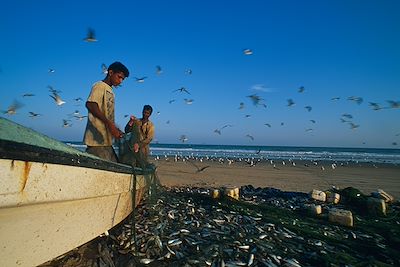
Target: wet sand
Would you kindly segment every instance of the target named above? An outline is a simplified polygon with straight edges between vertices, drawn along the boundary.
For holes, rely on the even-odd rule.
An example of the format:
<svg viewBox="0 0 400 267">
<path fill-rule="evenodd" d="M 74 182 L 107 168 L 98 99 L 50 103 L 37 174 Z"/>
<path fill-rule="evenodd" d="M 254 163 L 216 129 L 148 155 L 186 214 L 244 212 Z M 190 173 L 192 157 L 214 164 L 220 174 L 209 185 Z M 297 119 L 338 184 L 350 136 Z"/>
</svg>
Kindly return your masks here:
<svg viewBox="0 0 400 267">
<path fill-rule="evenodd" d="M 400 199 L 400 166 L 389 164 L 353 163 L 338 163 L 335 169 L 331 167 L 332 162 L 319 162 L 317 166 L 312 163 L 303 161 L 296 161 L 294 166 L 289 162 L 285 162 L 284 166 L 281 161 L 274 161 L 275 167 L 268 161 L 264 161 L 252 166 L 245 162 L 234 162 L 229 165 L 227 161 L 223 163 L 209 160 L 201 162 L 192 160 L 195 166 L 189 162 L 180 160 L 175 162 L 174 158 L 154 160 L 150 160 L 157 165 L 158 175 L 162 184 L 166 186 L 187 186 L 210 187 L 253 185 L 255 187 L 273 187 L 284 191 L 309 192 L 313 189 L 325 190 L 329 189 L 333 186 L 340 189 L 348 187 L 353 187 L 358 189 L 368 195 L 378 189 L 382 189 L 396 198 Z M 197 167 L 201 168 L 206 166 L 210 166 L 201 172 L 197 172 Z"/>
</svg>

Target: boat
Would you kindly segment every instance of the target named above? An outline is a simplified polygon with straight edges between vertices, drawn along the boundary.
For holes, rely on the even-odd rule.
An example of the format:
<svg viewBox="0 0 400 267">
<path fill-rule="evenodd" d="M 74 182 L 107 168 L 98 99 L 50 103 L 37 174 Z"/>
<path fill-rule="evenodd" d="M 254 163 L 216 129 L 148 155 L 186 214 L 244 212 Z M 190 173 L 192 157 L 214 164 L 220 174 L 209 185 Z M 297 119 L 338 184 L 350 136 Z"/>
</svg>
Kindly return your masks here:
<svg viewBox="0 0 400 267">
<path fill-rule="evenodd" d="M 79 150 L 4 118 L 0 118 L 0 256 L 1 266 L 36 266 L 53 259 L 101 235 L 125 219 L 133 210 L 143 197 L 154 177 L 155 167 L 151 165 L 145 169 L 136 168 L 126 165 L 107 161 Z"/>
</svg>

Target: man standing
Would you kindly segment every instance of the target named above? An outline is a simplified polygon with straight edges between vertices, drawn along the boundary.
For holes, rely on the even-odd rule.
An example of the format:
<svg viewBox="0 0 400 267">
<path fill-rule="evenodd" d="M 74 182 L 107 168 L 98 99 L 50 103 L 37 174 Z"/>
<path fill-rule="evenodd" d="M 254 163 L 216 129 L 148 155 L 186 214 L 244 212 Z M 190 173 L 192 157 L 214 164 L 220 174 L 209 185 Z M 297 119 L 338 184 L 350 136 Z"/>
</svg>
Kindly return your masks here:
<svg viewBox="0 0 400 267">
<path fill-rule="evenodd" d="M 122 131 L 115 126 L 114 117 L 114 107 L 115 105 L 113 88 L 121 84 L 123 80 L 129 76 L 129 71 L 121 62 L 113 62 L 108 68 L 107 76 L 101 81 L 97 82 L 93 85 L 89 96 L 86 103 L 86 107 L 88 110 L 88 120 L 84 136 L 84 142 L 87 146 L 86 152 L 90 153 L 106 160 L 117 162 L 117 156 L 112 146 L 113 138 L 117 139 L 121 138 L 123 134 Z"/>
</svg>

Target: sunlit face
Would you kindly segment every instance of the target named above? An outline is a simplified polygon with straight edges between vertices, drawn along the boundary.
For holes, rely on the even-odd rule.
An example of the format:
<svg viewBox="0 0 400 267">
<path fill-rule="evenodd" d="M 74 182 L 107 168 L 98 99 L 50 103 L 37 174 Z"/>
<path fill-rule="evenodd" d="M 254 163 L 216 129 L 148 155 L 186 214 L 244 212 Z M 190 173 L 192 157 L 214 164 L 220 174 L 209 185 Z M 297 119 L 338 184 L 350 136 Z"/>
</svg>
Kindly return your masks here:
<svg viewBox="0 0 400 267">
<path fill-rule="evenodd" d="M 111 70 L 109 72 L 111 85 L 113 86 L 117 86 L 121 84 L 125 78 L 125 74 L 122 72 L 115 72 Z"/>
<path fill-rule="evenodd" d="M 142 113 L 144 119 L 148 119 L 150 117 L 151 113 L 149 110 L 144 110 Z"/>
</svg>

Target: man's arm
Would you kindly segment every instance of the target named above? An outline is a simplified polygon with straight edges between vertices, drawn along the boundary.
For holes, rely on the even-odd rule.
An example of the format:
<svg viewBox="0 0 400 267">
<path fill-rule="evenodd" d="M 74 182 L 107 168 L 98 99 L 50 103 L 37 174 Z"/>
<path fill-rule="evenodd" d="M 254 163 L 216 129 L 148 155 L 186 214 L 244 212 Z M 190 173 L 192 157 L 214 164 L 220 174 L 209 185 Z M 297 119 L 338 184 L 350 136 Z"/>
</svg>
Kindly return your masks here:
<svg viewBox="0 0 400 267">
<path fill-rule="evenodd" d="M 95 102 L 93 102 L 87 101 L 85 106 L 89 111 L 91 113 L 97 118 L 101 120 L 106 126 L 110 131 L 113 136 L 113 137 L 118 139 L 121 138 L 123 133 L 117 128 L 113 122 L 106 118 L 106 117 L 103 112 L 101 112 L 97 103 Z"/>
<path fill-rule="evenodd" d="M 151 125 L 149 128 L 147 135 L 143 140 L 142 139 L 140 143 L 144 145 L 149 145 L 152 140 L 154 136 L 154 125 Z"/>
</svg>

